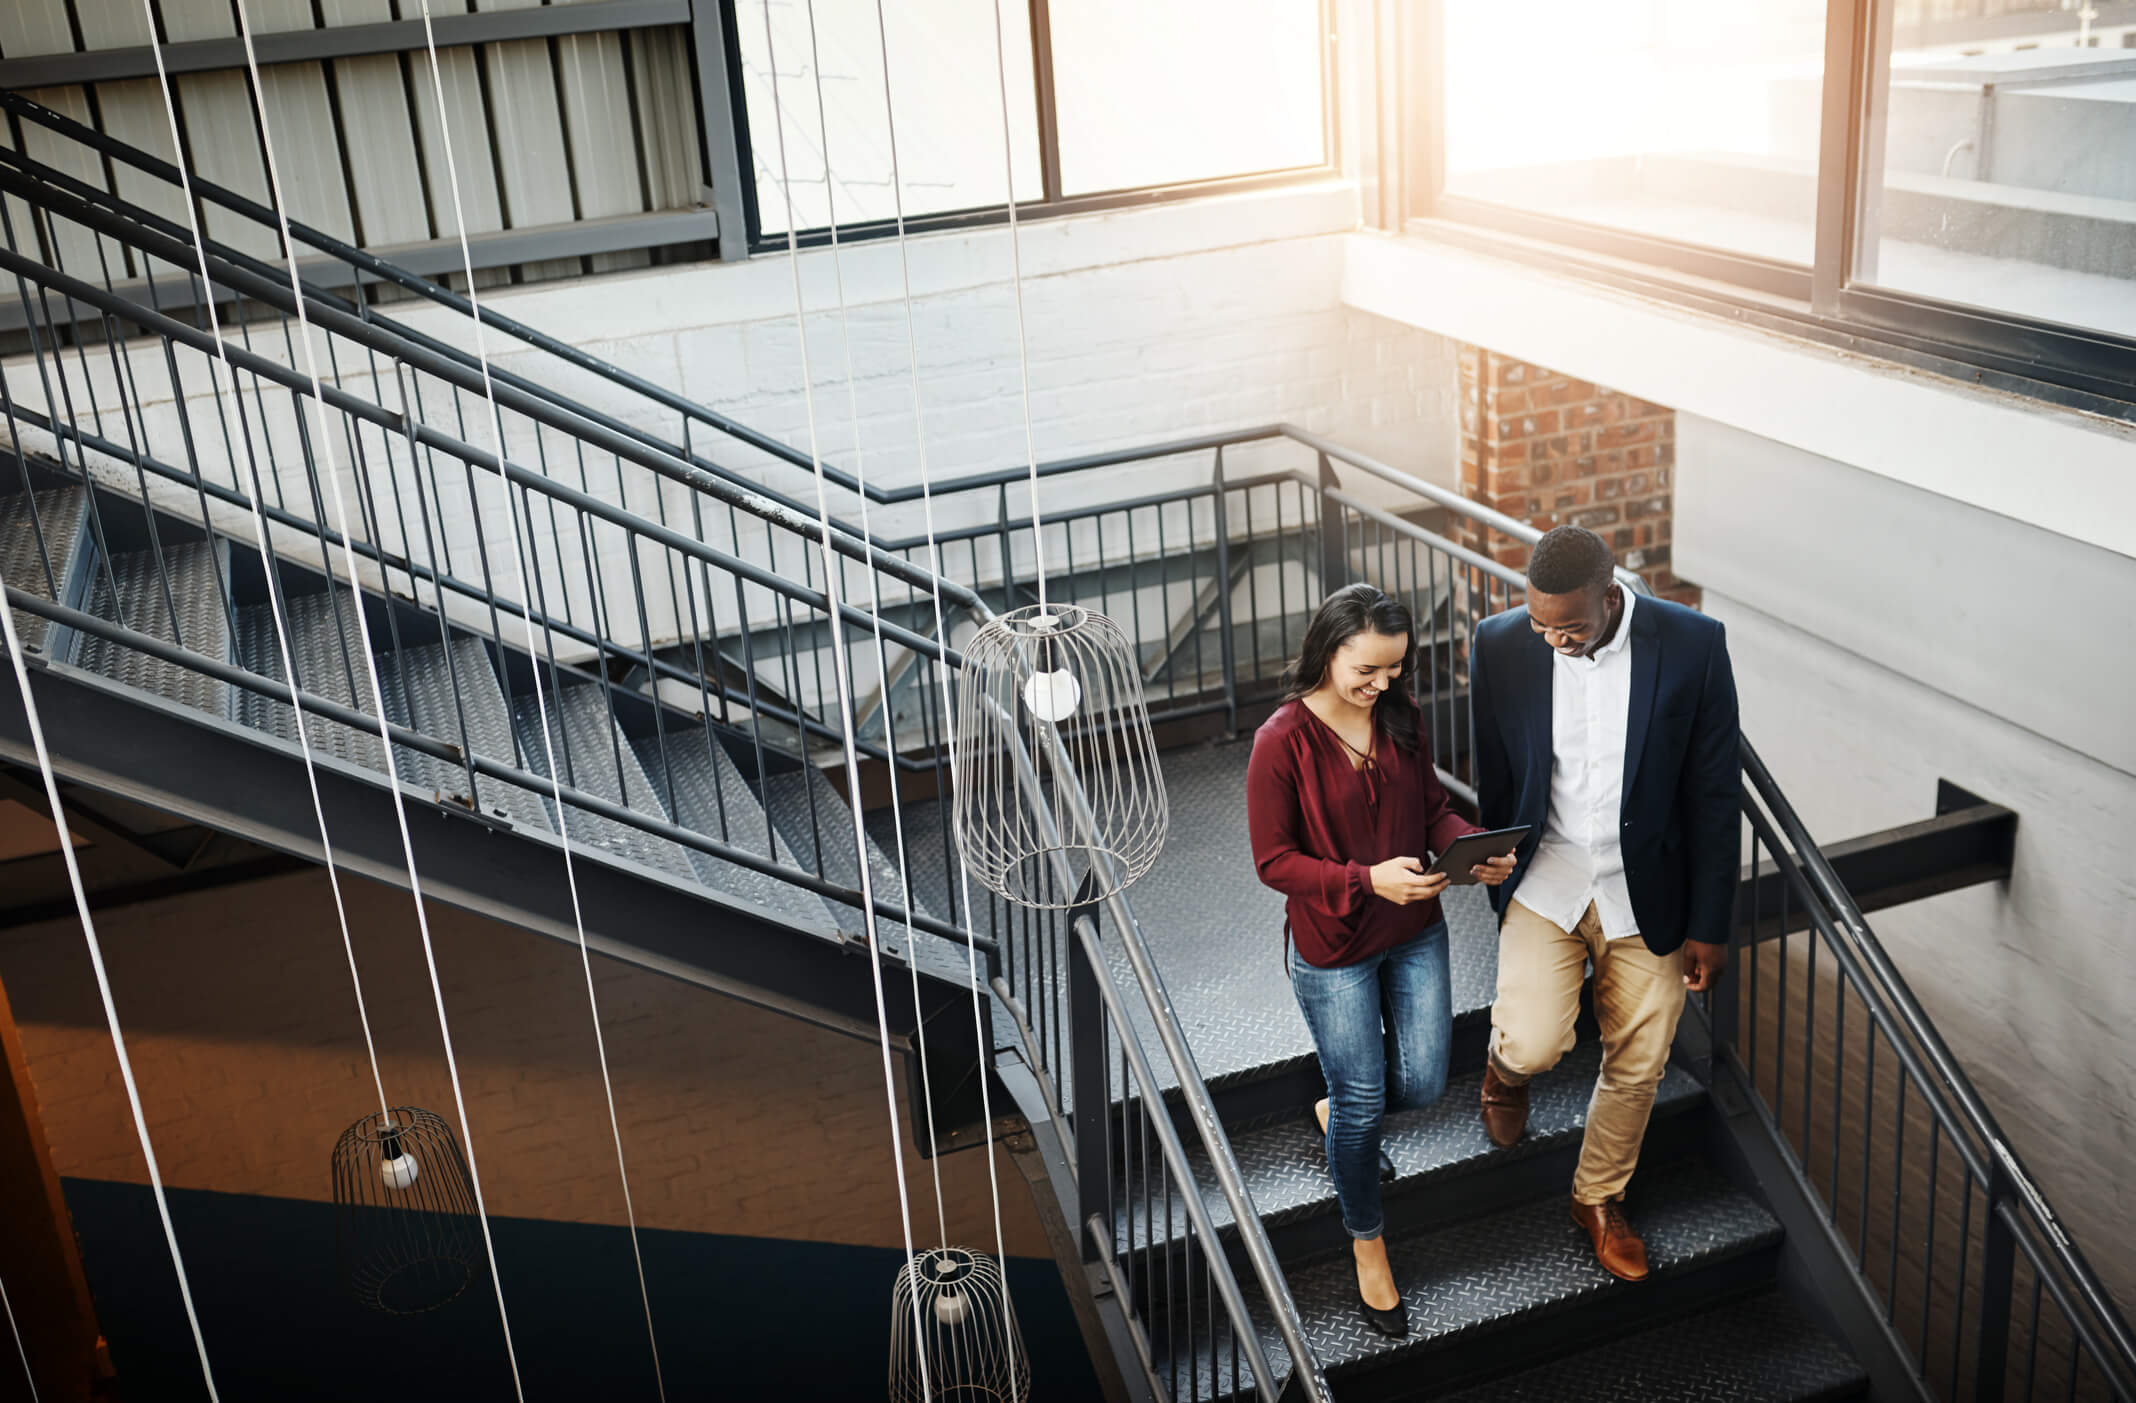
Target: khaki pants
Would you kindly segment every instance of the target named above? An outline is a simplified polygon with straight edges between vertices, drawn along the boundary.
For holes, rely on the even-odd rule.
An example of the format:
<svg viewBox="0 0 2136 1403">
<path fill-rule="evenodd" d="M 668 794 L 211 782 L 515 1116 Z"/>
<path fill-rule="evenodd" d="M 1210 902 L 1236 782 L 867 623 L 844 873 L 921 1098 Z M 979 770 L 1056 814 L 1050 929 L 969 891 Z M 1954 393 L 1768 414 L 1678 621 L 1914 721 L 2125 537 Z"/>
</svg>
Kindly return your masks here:
<svg viewBox="0 0 2136 1403">
<path fill-rule="evenodd" d="M 1638 936 L 1607 942 L 1596 910 L 1591 903 L 1573 932 L 1563 930 L 1514 900 L 1502 920 L 1497 989 L 1489 1054 L 1502 1079 L 1516 1086 L 1554 1066 L 1573 1045 L 1585 962 L 1592 958 L 1595 969 L 1595 1009 L 1604 1047 L 1601 1071 L 1588 1108 L 1583 1146 L 1573 1184 L 1573 1198 L 1588 1205 L 1621 1196 L 1633 1172 L 1685 998 L 1682 949 L 1664 957 L 1654 955 Z"/>
</svg>

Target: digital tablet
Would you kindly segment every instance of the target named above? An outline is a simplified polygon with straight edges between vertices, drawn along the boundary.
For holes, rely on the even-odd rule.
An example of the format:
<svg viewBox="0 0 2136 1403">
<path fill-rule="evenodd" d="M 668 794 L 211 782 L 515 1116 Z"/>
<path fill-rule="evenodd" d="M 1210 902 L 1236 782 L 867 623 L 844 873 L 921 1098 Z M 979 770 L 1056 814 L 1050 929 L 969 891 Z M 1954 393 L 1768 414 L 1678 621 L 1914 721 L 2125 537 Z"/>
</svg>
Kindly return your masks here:
<svg viewBox="0 0 2136 1403">
<path fill-rule="evenodd" d="M 1477 879 L 1470 873 L 1470 868 L 1490 858 L 1512 853 L 1530 830 L 1530 826 L 1522 825 L 1466 835 L 1458 839 L 1443 852 L 1427 870 L 1427 874 L 1444 873 L 1449 876 L 1449 885 L 1477 884 Z"/>
</svg>

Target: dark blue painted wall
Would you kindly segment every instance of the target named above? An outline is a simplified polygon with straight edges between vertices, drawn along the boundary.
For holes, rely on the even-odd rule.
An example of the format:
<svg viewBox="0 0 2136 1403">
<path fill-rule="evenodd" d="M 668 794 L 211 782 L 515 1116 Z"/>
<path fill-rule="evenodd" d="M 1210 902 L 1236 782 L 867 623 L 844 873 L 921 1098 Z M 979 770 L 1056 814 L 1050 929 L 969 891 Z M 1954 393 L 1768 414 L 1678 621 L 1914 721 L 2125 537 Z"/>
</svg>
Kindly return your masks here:
<svg viewBox="0 0 2136 1403">
<path fill-rule="evenodd" d="M 178 1189 L 170 1194 L 172 1215 L 224 1403 L 431 1403 L 509 1403 L 513 1396 L 494 1296 L 487 1278 L 443 1309 L 421 1317 L 391 1318 L 360 1309 L 337 1281 L 330 1204 Z M 885 1398 L 891 1284 L 903 1255 L 896 1250 L 645 1229 L 640 1236 L 669 1400 L 865 1400 Z M 490 1222 L 528 1403 L 596 1403 L 656 1398 L 628 1232 L 619 1228 L 497 1217 Z M 151 1193 L 145 1186 L 70 1178 L 63 1183 L 99 1312 L 127 1403 L 188 1403 L 205 1395 Z M 1083 1403 L 1099 1393 L 1055 1265 L 1047 1260 L 1011 1259 L 1008 1277 L 1033 1363 L 1033 1403 Z"/>
</svg>

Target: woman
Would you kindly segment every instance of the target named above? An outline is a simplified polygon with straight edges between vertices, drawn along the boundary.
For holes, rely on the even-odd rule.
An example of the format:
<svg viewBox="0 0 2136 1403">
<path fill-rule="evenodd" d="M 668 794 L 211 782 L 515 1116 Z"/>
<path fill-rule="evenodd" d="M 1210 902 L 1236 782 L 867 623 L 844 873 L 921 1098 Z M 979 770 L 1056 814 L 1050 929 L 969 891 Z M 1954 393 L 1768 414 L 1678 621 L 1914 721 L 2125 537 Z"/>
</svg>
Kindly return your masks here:
<svg viewBox="0 0 2136 1403">
<path fill-rule="evenodd" d="M 1381 1183 L 1395 1174 L 1380 1146 L 1384 1109 L 1429 1106 L 1445 1091 L 1451 1035 L 1451 1001 L 1447 930 L 1437 899 L 1448 878 L 1424 875 L 1432 856 L 1475 828 L 1451 809 L 1408 687 L 1414 629 L 1408 608 L 1371 586 L 1357 583 L 1327 597 L 1308 627 L 1285 701 L 1256 734 L 1248 775 L 1249 830 L 1259 878 L 1286 896 L 1286 959 L 1293 991 L 1313 1038 L 1330 1095 L 1314 1108 L 1341 1212 L 1353 1242 L 1361 1306 L 1370 1325 L 1393 1338 L 1406 1336 L 1407 1324 L 1382 1237 Z M 1508 856 L 1471 869 L 1478 880 L 1495 885 L 1510 875 L 1515 861 Z"/>
</svg>

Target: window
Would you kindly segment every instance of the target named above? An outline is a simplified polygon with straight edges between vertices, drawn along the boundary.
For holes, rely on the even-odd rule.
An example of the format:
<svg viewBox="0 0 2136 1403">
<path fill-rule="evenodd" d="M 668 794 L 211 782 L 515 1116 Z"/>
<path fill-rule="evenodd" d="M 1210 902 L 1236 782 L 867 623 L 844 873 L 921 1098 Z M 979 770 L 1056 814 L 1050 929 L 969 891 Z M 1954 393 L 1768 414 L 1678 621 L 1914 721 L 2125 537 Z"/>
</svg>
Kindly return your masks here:
<svg viewBox="0 0 2136 1403">
<path fill-rule="evenodd" d="M 1813 256 L 1825 2 L 1818 0 L 1445 0 L 1443 23 L 1444 170 L 1448 195 L 1778 261 L 1809 265 Z"/>
<path fill-rule="evenodd" d="M 1317 166 L 1325 163 L 1319 5 L 1287 0 L 1067 0 L 1050 6 L 1051 55 L 1058 117 L 1061 194 L 1070 196 Z"/>
<path fill-rule="evenodd" d="M 2136 339 L 2136 51 L 2079 44 L 2077 16 L 2049 12 L 2037 15 L 1987 53 L 1894 52 L 1887 69 L 1878 198 L 1865 203 L 1855 276 L 1865 284 Z"/>
<path fill-rule="evenodd" d="M 1827 32 L 1824 0 L 1433 0 L 1406 53 L 1430 80 L 1404 96 L 1411 200 L 1448 237 L 1749 318 L 1767 326 L 2136 420 L 2136 7 L 2060 0 L 1863 0 L 1829 6 L 1845 27 Z"/>
<path fill-rule="evenodd" d="M 1320 0 L 1052 0 L 900 0 L 884 7 L 904 213 L 914 221 L 976 212 L 991 219 L 1005 203 L 1002 91 L 995 35 L 998 9 L 1017 204 L 1033 206 L 1110 198 L 1160 187 L 1324 169 L 1328 163 Z M 884 45 L 874 0 L 813 0 L 814 45 L 809 4 L 778 0 L 769 6 L 769 37 L 763 0 L 737 0 L 734 13 L 759 242 L 782 243 L 787 229 L 786 191 L 781 188 L 779 138 L 782 125 L 795 221 L 801 231 L 888 224 L 896 214 L 884 96 Z M 775 123 L 770 60 L 776 56 L 778 79 Z M 826 150 L 834 186 L 824 185 Z"/>
<path fill-rule="evenodd" d="M 778 60 L 777 107 L 785 129 L 785 157 L 795 219 L 802 230 L 870 223 L 894 220 L 897 194 L 891 187 L 891 132 L 884 104 L 884 41 L 874 0 L 813 0 L 813 5 L 742 0 L 734 9 L 748 113 L 759 233 L 783 238 L 788 226 L 768 57 Z M 1006 189 L 1001 77 L 992 0 L 909 0 L 883 6 L 904 211 L 908 218 L 1002 205 Z M 1006 60 L 1008 114 L 1018 203 L 1042 199 L 1029 13 L 1012 3 L 1001 5 L 1000 53 Z M 827 192 L 824 181 L 826 154 L 836 183 Z"/>
</svg>

